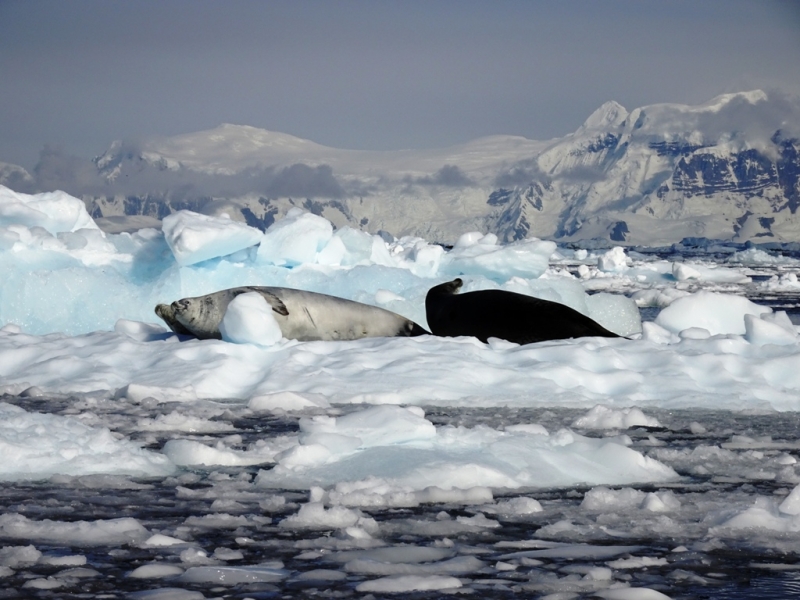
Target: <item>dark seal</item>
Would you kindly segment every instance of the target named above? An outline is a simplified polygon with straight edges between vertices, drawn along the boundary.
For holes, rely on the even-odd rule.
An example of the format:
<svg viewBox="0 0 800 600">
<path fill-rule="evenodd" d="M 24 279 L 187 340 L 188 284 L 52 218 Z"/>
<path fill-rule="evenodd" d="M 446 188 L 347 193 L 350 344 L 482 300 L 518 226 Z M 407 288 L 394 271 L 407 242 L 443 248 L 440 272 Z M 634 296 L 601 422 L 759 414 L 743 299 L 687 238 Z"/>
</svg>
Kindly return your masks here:
<svg viewBox="0 0 800 600">
<path fill-rule="evenodd" d="M 426 295 L 426 314 L 429 328 L 434 335 L 447 337 L 473 336 L 486 343 L 489 337 L 499 338 L 520 344 L 526 344 L 543 341 L 584 337 L 622 337 L 604 328 L 587 316 L 565 305 L 517 293 L 500 290 L 486 290 L 457 294 L 463 283 L 460 278 L 431 288 Z"/>
</svg>

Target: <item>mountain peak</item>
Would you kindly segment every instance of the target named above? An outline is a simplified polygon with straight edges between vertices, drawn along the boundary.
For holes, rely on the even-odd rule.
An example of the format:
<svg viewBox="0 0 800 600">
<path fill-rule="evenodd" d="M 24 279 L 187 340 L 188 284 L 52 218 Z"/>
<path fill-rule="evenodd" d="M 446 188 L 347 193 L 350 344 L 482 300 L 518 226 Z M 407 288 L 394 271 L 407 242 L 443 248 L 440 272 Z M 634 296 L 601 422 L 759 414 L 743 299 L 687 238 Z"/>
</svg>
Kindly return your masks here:
<svg viewBox="0 0 800 600">
<path fill-rule="evenodd" d="M 768 101 L 768 97 L 766 93 L 759 89 L 748 91 L 724 94 L 718 96 L 700 106 L 701 109 L 717 112 L 733 102 L 745 102 L 754 105 L 760 102 Z"/>
<path fill-rule="evenodd" d="M 582 130 L 595 129 L 605 129 L 614 128 L 620 125 L 628 117 L 628 111 L 621 105 L 615 101 L 608 101 L 603 104 L 591 114 L 581 127 Z"/>
<path fill-rule="evenodd" d="M 196 139 L 206 139 L 218 143 L 222 142 L 247 143 L 260 147 L 293 147 L 297 148 L 310 146 L 321 147 L 314 142 L 289 134 L 265 129 L 252 126 L 227 123 L 223 123 L 215 128 L 209 130 L 183 135 L 190 136 Z M 181 138 L 180 136 L 171 139 Z"/>
</svg>

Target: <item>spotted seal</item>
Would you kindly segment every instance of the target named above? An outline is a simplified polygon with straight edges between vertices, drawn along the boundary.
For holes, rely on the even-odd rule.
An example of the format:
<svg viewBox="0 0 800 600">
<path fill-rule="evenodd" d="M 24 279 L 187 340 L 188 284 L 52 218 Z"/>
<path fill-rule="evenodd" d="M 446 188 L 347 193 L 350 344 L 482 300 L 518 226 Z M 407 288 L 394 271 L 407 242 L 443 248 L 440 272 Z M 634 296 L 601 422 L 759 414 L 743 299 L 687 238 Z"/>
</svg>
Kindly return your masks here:
<svg viewBox="0 0 800 600">
<path fill-rule="evenodd" d="M 352 340 L 367 337 L 379 337 L 416 336 L 430 333 L 412 321 L 382 308 L 324 294 L 290 288 L 251 286 L 244 286 L 224 290 L 202 296 L 179 299 L 169 304 L 160 304 L 155 307 L 155 312 L 175 333 L 193 336 L 200 339 L 221 339 L 220 325 L 230 302 L 240 294 L 255 292 L 261 295 L 272 308 L 273 314 L 285 338 L 302 341 L 325 340 Z"/>
</svg>

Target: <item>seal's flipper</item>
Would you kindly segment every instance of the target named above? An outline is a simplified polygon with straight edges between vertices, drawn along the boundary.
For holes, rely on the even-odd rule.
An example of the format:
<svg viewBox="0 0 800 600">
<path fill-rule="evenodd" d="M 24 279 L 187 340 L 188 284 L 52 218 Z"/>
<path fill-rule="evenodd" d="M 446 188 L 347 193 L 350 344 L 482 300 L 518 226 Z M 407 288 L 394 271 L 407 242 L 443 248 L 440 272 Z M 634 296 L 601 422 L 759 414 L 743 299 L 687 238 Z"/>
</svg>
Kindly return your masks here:
<svg viewBox="0 0 800 600">
<path fill-rule="evenodd" d="M 271 306 L 273 311 L 280 315 L 284 316 L 288 316 L 289 312 L 282 300 L 272 293 L 263 290 L 259 292 Z"/>
<path fill-rule="evenodd" d="M 234 297 L 246 293 L 258 293 L 264 298 L 271 307 L 273 311 L 282 316 L 288 316 L 289 312 L 282 300 L 278 296 L 271 292 L 266 288 L 255 286 L 242 287 L 231 291 L 235 291 Z"/>
</svg>

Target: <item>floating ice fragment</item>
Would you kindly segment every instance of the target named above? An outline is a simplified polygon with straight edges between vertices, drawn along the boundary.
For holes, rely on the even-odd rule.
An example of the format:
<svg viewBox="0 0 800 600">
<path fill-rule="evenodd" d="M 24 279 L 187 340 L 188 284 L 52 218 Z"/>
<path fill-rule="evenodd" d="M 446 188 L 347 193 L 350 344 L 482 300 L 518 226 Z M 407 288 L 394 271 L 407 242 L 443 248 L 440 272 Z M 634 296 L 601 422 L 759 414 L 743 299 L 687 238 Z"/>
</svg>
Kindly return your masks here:
<svg viewBox="0 0 800 600">
<path fill-rule="evenodd" d="M 152 579 L 172 577 L 180 575 L 184 572 L 184 569 L 176 565 L 172 565 L 160 563 L 155 563 L 151 564 L 143 565 L 135 569 L 128 574 L 128 577 L 146 579 Z"/>
<path fill-rule="evenodd" d="M 644 492 L 630 488 L 624 488 L 617 490 L 613 490 L 603 486 L 593 488 L 586 493 L 581 504 L 582 509 L 594 511 L 624 510 L 638 507 L 644 500 L 646 496 Z"/>
<path fill-rule="evenodd" d="M 82 566 L 87 564 L 87 558 L 83 555 L 66 555 L 62 556 L 43 556 L 39 559 L 38 564 L 44 564 L 56 566 Z"/>
<path fill-rule="evenodd" d="M 641 315 L 634 302 L 629 298 L 620 294 L 598 293 L 587 296 L 585 300 L 589 315 L 593 319 L 611 331 L 623 336 L 628 336 L 642 332 Z"/>
<path fill-rule="evenodd" d="M 690 432 L 696 435 L 704 434 L 708 431 L 704 426 L 694 420 L 689 426 Z"/>
<path fill-rule="evenodd" d="M 126 439 L 117 439 L 107 428 L 92 428 L 73 418 L 47 414 L 30 413 L 19 407 L 6 403 L 0 403 L 0 453 L 4 459 L 0 464 L 0 480 L 43 479 L 55 474 L 80 475 L 103 473 L 154 476 L 163 476 L 173 473 L 176 467 L 163 455 L 147 450 Z"/>
<path fill-rule="evenodd" d="M 237 560 L 241 560 L 244 558 L 244 554 L 239 550 L 230 549 L 230 548 L 219 547 L 215 549 L 213 556 L 216 559 L 226 561 Z"/>
<path fill-rule="evenodd" d="M 504 431 L 513 433 L 517 432 L 538 435 L 549 436 L 549 433 L 545 427 L 540 424 L 531 423 L 529 424 L 517 424 L 505 426 Z"/>
<path fill-rule="evenodd" d="M 781 513 L 794 516 L 800 515 L 800 484 L 794 488 L 778 507 Z"/>
<path fill-rule="evenodd" d="M 140 403 L 145 401 L 151 399 L 157 402 L 180 402 L 197 400 L 197 395 L 192 383 L 181 387 L 165 387 L 135 383 L 131 383 L 117 390 L 115 398 L 125 398 L 135 403 Z"/>
<path fill-rule="evenodd" d="M 444 489 L 437 486 L 429 486 L 415 493 L 416 499 L 421 503 L 448 503 L 469 505 L 472 504 L 478 504 L 493 500 L 492 490 L 484 486 L 474 486 L 466 488 L 460 488 Z"/>
<path fill-rule="evenodd" d="M 318 255 L 333 238 L 333 228 L 332 223 L 321 217 L 292 208 L 282 220 L 276 222 L 268 228 L 264 235 L 258 250 L 258 261 L 281 266 L 294 266 L 305 263 L 316 263 Z M 346 250 L 340 249 L 342 256 Z"/>
<path fill-rule="evenodd" d="M 146 590 L 135 592 L 128 594 L 128 598 L 135 600 L 204 600 L 205 596 L 201 592 L 188 590 L 180 588 L 158 588 L 156 589 Z"/>
<path fill-rule="evenodd" d="M 190 547 L 181 551 L 179 555 L 181 562 L 191 565 L 195 565 L 216 564 L 217 561 L 209 558 L 207 552 L 199 548 Z"/>
<path fill-rule="evenodd" d="M 0 547 L 0 565 L 13 568 L 27 567 L 41 561 L 43 557 L 41 552 L 32 545 L 26 546 L 4 546 Z M 49 564 L 45 560 L 43 564 Z"/>
<path fill-rule="evenodd" d="M 162 534 L 155 534 L 143 542 L 143 546 L 161 547 L 179 545 L 188 543 L 183 540 Z"/>
<path fill-rule="evenodd" d="M 251 451 L 240 451 L 225 447 L 220 441 L 214 448 L 193 440 L 181 439 L 168 440 L 161 451 L 175 464 L 183 466 L 198 465 L 211 466 L 215 465 L 230 466 L 238 466 L 255 465 L 267 463 L 273 461 L 274 453 L 269 448 L 255 449 Z"/>
<path fill-rule="evenodd" d="M 780 255 L 776 256 L 764 250 L 757 248 L 749 248 L 733 253 L 727 258 L 725 262 L 750 266 L 761 266 L 784 265 L 796 266 L 800 265 L 800 261 L 795 258 Z"/>
<path fill-rule="evenodd" d="M 523 558 L 540 558 L 580 560 L 607 560 L 620 555 L 643 551 L 643 546 L 604 546 L 585 544 L 566 544 L 556 543 L 551 546 L 538 549 L 517 551 L 499 556 L 500 560 L 509 560 Z M 563 522 L 563 528 L 574 527 L 570 522 Z"/>
<path fill-rule="evenodd" d="M 525 515 L 532 514 L 543 511 L 543 508 L 539 501 L 528 497 L 521 496 L 497 501 L 496 505 L 490 505 L 480 506 L 481 510 L 487 513 L 505 515 Z"/>
<path fill-rule="evenodd" d="M 72 232 L 85 228 L 98 230 L 97 226 L 86 210 L 84 202 L 62 191 L 49 192 L 31 195 L 15 192 L 4 186 L 0 185 L 0 227 L 4 228 L 13 225 L 22 225 L 26 227 L 42 227 L 50 233 L 55 235 L 61 232 Z"/>
<path fill-rule="evenodd" d="M 430 575 L 429 576 L 401 575 L 399 576 L 392 576 L 363 582 L 356 586 L 356 591 L 361 592 L 394 593 L 402 593 L 416 591 L 439 590 L 457 589 L 462 586 L 461 581 L 455 577 Z"/>
<path fill-rule="evenodd" d="M 660 492 L 651 492 L 647 494 L 641 504 L 640 509 L 647 510 L 653 512 L 668 512 L 676 510 L 680 508 L 681 504 L 673 492 L 668 490 Z"/>
<path fill-rule="evenodd" d="M 619 559 L 605 563 L 610 567 L 614 569 L 634 569 L 645 568 L 653 566 L 663 566 L 668 564 L 667 558 L 635 557 L 624 559 Z M 678 551 L 677 547 L 673 552 Z M 683 551 L 686 551 L 685 547 Z"/>
<path fill-rule="evenodd" d="M 664 308 L 679 298 L 689 296 L 690 292 L 673 288 L 659 288 L 657 289 L 647 289 L 634 292 L 631 297 L 638 307 L 655 307 Z"/>
<path fill-rule="evenodd" d="M 666 466 L 626 447 L 630 440 L 618 439 L 592 439 L 564 430 L 546 437 L 539 432 L 513 431 L 505 432 L 482 427 L 472 430 L 450 427 L 435 428 L 432 423 L 408 410 L 397 407 L 375 407 L 339 418 L 323 417 L 301 420 L 300 444 L 275 457 L 278 463 L 274 469 L 259 472 L 255 483 L 260 487 L 307 487 L 312 485 L 329 486 L 338 483 L 381 478 L 377 486 L 385 486 L 382 494 L 390 493 L 391 503 L 399 502 L 408 506 L 425 499 L 418 494 L 437 488 L 448 490 L 565 485 L 567 481 L 587 483 L 627 483 L 675 478 L 676 474 Z M 366 486 L 356 494 L 347 494 L 347 503 L 371 505 L 373 493 Z"/>
<path fill-rule="evenodd" d="M 360 439 L 360 447 L 383 446 L 401 444 L 432 439 L 436 434 L 436 430 L 432 423 L 424 418 L 424 412 L 420 414 L 421 410 L 415 407 L 407 408 L 392 406 L 376 406 L 336 418 L 324 417 L 313 417 L 309 419 L 301 419 L 300 424 L 303 442 L 308 444 L 319 443 L 326 445 L 324 441 L 320 441 L 323 434 L 332 434 Z"/>
<path fill-rule="evenodd" d="M 726 529 L 734 530 L 756 528 L 782 532 L 800 532 L 800 518 L 796 514 L 782 512 L 772 498 L 758 497 L 754 505 L 738 513 L 710 530 L 716 535 L 723 535 Z M 785 506 L 790 512 L 796 509 L 794 497 Z"/>
<path fill-rule="evenodd" d="M 162 222 L 162 229 L 166 241 L 179 265 L 184 266 L 191 265 L 214 258 L 226 256 L 258 244 L 262 238 L 262 232 L 243 223 L 233 221 L 229 218 L 213 217 L 186 210 L 181 210 L 165 217 Z"/>
<path fill-rule="evenodd" d="M 662 427 L 656 418 L 646 416 L 639 408 L 635 407 L 625 408 L 616 410 L 603 405 L 595 405 L 588 413 L 577 419 L 572 423 L 572 426 L 586 429 L 624 429 L 638 426 L 655 427 Z"/>
<path fill-rule="evenodd" d="M 700 292 L 678 299 L 660 312 L 655 321 L 659 325 L 675 333 L 691 328 L 704 328 L 712 335 L 725 334 L 745 334 L 744 316 L 748 314 L 757 316 L 773 312 L 770 308 L 756 304 L 741 296 L 711 292 Z"/>
<path fill-rule="evenodd" d="M 456 518 L 457 522 L 468 525 L 471 527 L 492 529 L 502 527 L 498 521 L 492 519 L 488 519 L 483 513 L 479 513 L 471 517 L 466 517 L 460 516 Z"/>
<path fill-rule="evenodd" d="M 376 532 L 378 528 L 377 523 L 370 517 L 366 517 L 359 510 L 336 506 L 326 509 L 321 502 L 310 502 L 301 506 L 297 513 L 286 518 L 279 523 L 279 527 L 293 529 L 320 529 L 324 530 L 341 529 L 353 526 L 357 526 L 365 529 L 369 532 Z"/>
<path fill-rule="evenodd" d="M 301 393 L 285 391 L 257 395 L 251 398 L 248 403 L 248 408 L 255 411 L 274 411 L 278 410 L 287 411 L 299 411 L 311 408 L 329 408 L 330 404 L 323 395 L 311 393 Z"/>
<path fill-rule="evenodd" d="M 356 550 L 342 551 L 330 554 L 327 559 L 341 563 L 348 563 L 358 560 L 369 560 L 389 564 L 430 563 L 454 557 L 455 552 L 453 548 L 426 546 L 409 545 L 389 546 L 381 548 L 372 548 L 368 550 Z"/>
<path fill-rule="evenodd" d="M 533 238 L 505 245 L 497 245 L 497 237 L 492 234 L 483 235 L 478 233 L 463 234 L 454 248 L 445 254 L 440 260 L 439 275 L 461 275 L 465 273 L 480 274 L 491 280 L 503 280 L 513 277 L 538 278 L 547 270 L 549 259 L 557 247 L 553 242 L 540 240 Z"/>
<path fill-rule="evenodd" d="M 757 345 L 764 345 L 768 344 L 781 345 L 788 345 L 800 343 L 800 337 L 789 320 L 787 326 L 782 318 L 774 316 L 778 314 L 787 315 L 782 311 L 778 313 L 766 314 L 760 318 L 751 314 L 744 315 L 745 331 L 745 339 L 751 343 Z"/>
<path fill-rule="evenodd" d="M 672 266 L 672 273 L 676 280 L 680 281 L 684 281 L 701 278 L 701 273 L 696 269 L 684 263 L 675 262 Z"/>
<path fill-rule="evenodd" d="M 59 588 L 65 586 L 66 583 L 57 579 L 52 577 L 40 578 L 30 579 L 23 584 L 21 587 L 42 590 L 50 590 Z"/>
<path fill-rule="evenodd" d="M 628 270 L 629 260 L 626 254 L 624 248 L 618 246 L 611 249 L 598 257 L 598 269 L 603 272 L 619 273 Z"/>
<path fill-rule="evenodd" d="M 485 567 L 486 563 L 472 556 L 460 556 L 437 562 L 428 562 L 421 564 L 417 561 L 404 562 L 384 561 L 367 556 L 363 558 L 357 558 L 347 562 L 344 567 L 347 572 L 372 575 L 397 576 L 464 575 L 476 572 Z"/>
<path fill-rule="evenodd" d="M 612 569 L 605 567 L 589 567 L 586 571 L 584 578 L 588 580 L 599 581 L 612 581 Z"/>
<path fill-rule="evenodd" d="M 42 542 L 63 544 L 75 546 L 88 546 L 117 545 L 129 543 L 140 543 L 151 535 L 136 519 L 125 518 L 102 520 L 65 522 L 49 520 L 32 520 L 17 513 L 0 514 L 0 536 L 18 539 L 38 540 Z"/>
<path fill-rule="evenodd" d="M 193 433 L 209 433 L 231 431 L 235 429 L 230 423 L 223 421 L 216 421 L 188 414 L 184 414 L 178 411 L 174 411 L 167 414 L 163 414 L 159 415 L 153 419 L 147 418 L 137 420 L 137 429 L 140 431 L 179 431 Z"/>
<path fill-rule="evenodd" d="M 670 596 L 649 588 L 640 588 L 627 587 L 623 588 L 616 588 L 593 592 L 595 595 L 607 600 L 670 600 Z"/>
</svg>

